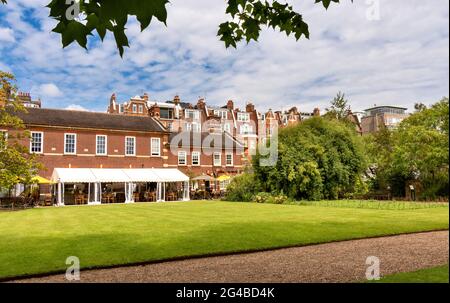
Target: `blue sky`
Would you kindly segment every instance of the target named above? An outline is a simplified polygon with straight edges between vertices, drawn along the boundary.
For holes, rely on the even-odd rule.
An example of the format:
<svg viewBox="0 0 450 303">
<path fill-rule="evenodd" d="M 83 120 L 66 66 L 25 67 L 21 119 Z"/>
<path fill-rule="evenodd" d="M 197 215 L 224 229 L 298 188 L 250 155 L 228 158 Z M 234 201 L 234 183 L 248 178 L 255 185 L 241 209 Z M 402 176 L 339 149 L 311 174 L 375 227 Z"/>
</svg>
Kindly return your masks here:
<svg viewBox="0 0 450 303">
<path fill-rule="evenodd" d="M 47 0 L 17 0 L 0 7 L 0 69 L 13 72 L 22 91 L 30 91 L 34 97 L 41 97 L 45 107 L 81 109 L 105 111 L 112 92 L 122 101 L 146 91 L 152 100 L 162 101 L 171 99 L 178 93 L 184 102 L 194 102 L 204 96 L 210 105 L 224 105 L 228 99 L 233 99 L 240 108 L 248 101 L 255 102 L 258 110 L 285 109 L 295 105 L 301 110 L 310 111 L 315 107 L 325 108 L 338 91 L 345 92 L 354 110 L 361 110 L 376 104 L 402 105 L 411 109 L 414 103 L 420 101 L 429 104 L 449 94 L 449 2 L 440 0 L 379 0 L 380 20 L 370 21 L 366 15 L 376 0 L 344 1 L 340 5 L 332 4 L 328 11 L 313 1 L 290 1 L 298 11 L 302 12 L 310 27 L 311 38 L 298 41 L 270 29 L 264 30 L 258 43 L 240 44 L 237 50 L 225 48 L 216 35 L 218 25 L 226 19 L 224 0 L 172 0 L 168 7 L 168 27 L 154 21 L 146 31 L 141 33 L 134 19 L 128 26 L 131 49 L 126 49 L 124 59 L 119 58 L 111 35 L 101 44 L 95 37 L 89 41 L 89 52 L 75 45 L 62 50 L 59 35 L 50 32 L 56 23 L 48 17 Z"/>
</svg>

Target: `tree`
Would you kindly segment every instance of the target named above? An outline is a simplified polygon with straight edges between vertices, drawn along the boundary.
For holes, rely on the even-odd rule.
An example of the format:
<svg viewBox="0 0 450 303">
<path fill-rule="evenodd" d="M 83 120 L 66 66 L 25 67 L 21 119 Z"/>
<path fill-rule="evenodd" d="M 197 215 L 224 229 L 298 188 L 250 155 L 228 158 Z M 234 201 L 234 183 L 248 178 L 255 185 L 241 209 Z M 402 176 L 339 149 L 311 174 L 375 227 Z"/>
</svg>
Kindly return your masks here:
<svg viewBox="0 0 450 303">
<path fill-rule="evenodd" d="M 319 117 L 314 117 L 300 124 L 282 129 L 278 136 L 279 148 L 276 166 L 260 166 L 261 155 L 257 154 L 253 160 L 254 174 L 265 192 L 283 193 L 293 199 L 306 199 L 310 200 L 331 199 L 346 197 L 357 190 L 356 185 L 361 183 L 361 177 L 366 167 L 366 163 L 360 137 L 342 121 L 330 120 Z"/>
<path fill-rule="evenodd" d="M 394 135 L 393 131 L 385 127 L 381 127 L 378 131 L 372 134 L 365 135 L 363 138 L 366 156 L 369 164 L 366 173 L 369 185 L 369 190 L 373 193 L 384 193 L 388 192 L 394 196 L 399 197 L 405 195 L 405 187 L 407 180 L 412 177 L 394 170 L 392 164 L 393 160 L 394 140 Z"/>
<path fill-rule="evenodd" d="M 365 137 L 365 148 L 369 157 L 374 178 L 373 190 L 385 190 L 390 186 L 393 196 L 405 196 L 405 187 L 411 180 L 421 185 L 421 198 L 433 198 L 437 196 L 448 196 L 449 142 L 449 98 L 445 98 L 428 108 L 422 108 L 402 121 L 396 130 L 381 129 L 378 133 Z"/>
<path fill-rule="evenodd" d="M 27 148 L 19 142 L 28 135 L 23 130 L 24 128 L 23 121 L 13 113 L 25 110 L 16 99 L 15 94 L 17 89 L 14 83 L 15 79 L 12 74 L 0 71 L 0 130 L 13 130 L 13 132 L 7 131 L 0 132 L 0 189 L 10 189 L 19 183 L 31 184 L 33 178 L 37 173 L 41 166 L 36 160 L 35 156 L 30 154 Z"/>
<path fill-rule="evenodd" d="M 414 104 L 414 109 L 417 111 L 421 111 L 426 109 L 427 107 L 426 105 L 420 102 Z"/>
<path fill-rule="evenodd" d="M 142 31 L 146 29 L 154 19 L 166 24 L 167 20 L 167 14 L 166 5 L 170 2 L 166 0 L 70 0 L 68 5 L 66 0 L 52 0 L 47 6 L 50 10 L 50 17 L 55 19 L 59 22 L 53 31 L 61 35 L 63 48 L 76 41 L 82 48 L 87 48 L 87 37 L 93 35 L 95 30 L 99 36 L 103 40 L 107 32 L 113 33 L 120 55 L 123 56 L 124 47 L 130 47 L 125 31 L 129 16 L 136 16 Z M 302 36 L 309 38 L 308 24 L 303 21 L 303 16 L 294 10 L 290 4 L 283 4 L 277 1 L 249 0 L 227 0 L 226 14 L 233 20 L 222 23 L 219 27 L 218 35 L 227 48 L 231 46 L 236 47 L 238 42 L 244 40 L 248 43 L 252 40 L 258 40 L 262 27 L 270 27 L 284 33 L 288 36 L 293 34 L 298 41 Z M 339 0 L 315 0 L 315 3 L 321 3 L 327 10 L 332 1 L 339 4 Z M 0 0 L 4 5 L 8 0 Z M 74 2 L 79 1 L 79 6 Z"/>
<path fill-rule="evenodd" d="M 423 109 L 413 114 L 402 122 L 394 134 L 393 162 L 392 163 L 393 171 L 420 182 L 422 188 L 422 197 L 431 198 L 438 196 L 448 196 L 449 184 L 449 179 L 448 175 L 449 171 L 449 98 L 444 98 L 427 109 Z"/>
<path fill-rule="evenodd" d="M 341 92 L 338 92 L 338 93 L 333 99 L 331 102 L 331 106 L 330 108 L 326 108 L 327 113 L 326 116 L 340 120 L 346 120 L 347 116 L 350 111 L 350 107 L 346 98 L 345 100 L 345 94 Z"/>
</svg>

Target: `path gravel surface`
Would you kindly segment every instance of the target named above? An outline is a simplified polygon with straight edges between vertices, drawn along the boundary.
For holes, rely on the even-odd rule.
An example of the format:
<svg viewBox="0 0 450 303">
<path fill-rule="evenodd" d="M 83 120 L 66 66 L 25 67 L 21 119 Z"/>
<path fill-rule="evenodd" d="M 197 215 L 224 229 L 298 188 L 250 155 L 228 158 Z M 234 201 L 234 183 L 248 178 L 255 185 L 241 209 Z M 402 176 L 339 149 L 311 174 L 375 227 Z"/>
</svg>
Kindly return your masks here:
<svg viewBox="0 0 450 303">
<path fill-rule="evenodd" d="M 366 266 L 366 257 L 371 256 L 379 257 L 381 276 L 401 272 L 415 271 L 419 269 L 447 264 L 449 260 L 449 231 L 429 232 L 338 242 L 250 253 L 237 254 L 222 256 L 198 258 L 143 265 L 81 271 L 81 282 L 258 282 L 352 282 L 365 279 Z M 64 274 L 21 280 L 13 282 L 66 282 Z"/>
</svg>

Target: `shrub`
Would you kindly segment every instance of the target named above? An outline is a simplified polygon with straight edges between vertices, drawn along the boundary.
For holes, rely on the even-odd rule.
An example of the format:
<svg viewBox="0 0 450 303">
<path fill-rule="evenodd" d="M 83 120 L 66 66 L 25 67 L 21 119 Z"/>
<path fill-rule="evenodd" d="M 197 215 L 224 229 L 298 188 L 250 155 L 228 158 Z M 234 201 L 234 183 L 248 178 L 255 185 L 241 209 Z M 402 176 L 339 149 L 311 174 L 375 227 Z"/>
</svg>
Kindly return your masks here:
<svg viewBox="0 0 450 303">
<path fill-rule="evenodd" d="M 262 192 L 259 193 L 253 197 L 253 202 L 260 203 L 271 203 L 269 202 L 272 198 L 272 197 L 270 193 Z"/>
<path fill-rule="evenodd" d="M 235 177 L 228 186 L 226 194 L 224 200 L 228 201 L 243 202 L 249 202 L 253 201 L 255 194 L 259 192 L 260 187 L 258 182 L 255 178 L 253 173 L 245 173 Z"/>
<path fill-rule="evenodd" d="M 289 199 L 288 198 L 288 197 L 282 194 L 279 195 L 274 197 L 274 204 L 283 204 L 287 203 Z"/>
<path fill-rule="evenodd" d="M 258 152 L 253 158 L 253 166 L 254 172 L 263 187 L 262 190 L 267 192 L 284 193 L 290 198 L 297 200 L 314 200 L 343 198 L 346 194 L 355 192 L 355 185 L 366 168 L 365 157 L 361 140 L 354 130 L 345 123 L 338 121 L 317 117 L 307 120 L 297 125 L 284 128 L 279 131 L 278 137 L 274 137 L 270 143 L 278 146 L 277 161 L 271 166 L 263 165 L 263 160 L 268 158 Z"/>
<path fill-rule="evenodd" d="M 282 194 L 278 195 L 274 195 L 266 192 L 261 192 L 254 196 L 253 201 L 253 202 L 260 203 L 280 204 L 284 204 L 288 202 L 289 201 L 288 197 Z"/>
</svg>

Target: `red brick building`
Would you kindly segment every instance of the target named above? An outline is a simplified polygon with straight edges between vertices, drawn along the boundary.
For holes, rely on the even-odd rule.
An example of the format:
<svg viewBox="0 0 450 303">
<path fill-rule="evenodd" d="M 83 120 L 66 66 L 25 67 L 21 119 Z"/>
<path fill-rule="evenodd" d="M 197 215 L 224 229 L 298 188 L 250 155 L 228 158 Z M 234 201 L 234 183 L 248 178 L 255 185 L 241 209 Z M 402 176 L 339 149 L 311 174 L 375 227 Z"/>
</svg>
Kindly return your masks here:
<svg viewBox="0 0 450 303">
<path fill-rule="evenodd" d="M 203 176 L 210 176 L 214 178 L 225 175 L 229 176 L 237 174 L 243 171 L 243 145 L 228 133 L 200 132 L 170 132 L 159 119 L 153 117 L 141 115 L 124 115 L 105 113 L 51 109 L 29 108 L 26 113 L 17 113 L 30 133 L 30 138 L 22 139 L 22 143 L 29 148 L 30 152 L 36 154 L 39 160 L 46 167 L 38 174 L 49 180 L 57 169 L 177 169 L 191 178 Z M 89 183 L 89 189 L 92 195 L 94 190 Z M 194 182 L 197 187 L 199 182 Z"/>
</svg>

